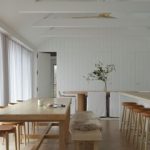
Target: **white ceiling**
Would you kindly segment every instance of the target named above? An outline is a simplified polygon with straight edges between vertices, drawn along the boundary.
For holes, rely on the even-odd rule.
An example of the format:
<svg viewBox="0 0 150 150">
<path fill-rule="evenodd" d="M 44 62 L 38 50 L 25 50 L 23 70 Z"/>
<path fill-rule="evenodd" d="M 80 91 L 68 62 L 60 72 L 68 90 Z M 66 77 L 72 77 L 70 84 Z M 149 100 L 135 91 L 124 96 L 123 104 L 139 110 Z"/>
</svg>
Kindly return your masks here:
<svg viewBox="0 0 150 150">
<path fill-rule="evenodd" d="M 59 37 L 59 38 L 70 37 L 68 38 L 81 37 L 85 38 L 88 37 L 99 37 L 103 34 L 114 34 L 130 36 L 140 36 L 150 38 L 150 0 L 0 0 L 0 24 L 3 28 L 8 29 L 13 33 L 25 41 L 30 47 L 34 48 L 38 48 L 39 45 L 48 38 Z M 97 16 L 98 14 L 105 12 L 110 12 L 112 16 L 117 18 L 92 18 L 78 19 L 74 19 L 71 17 L 93 16 Z"/>
</svg>

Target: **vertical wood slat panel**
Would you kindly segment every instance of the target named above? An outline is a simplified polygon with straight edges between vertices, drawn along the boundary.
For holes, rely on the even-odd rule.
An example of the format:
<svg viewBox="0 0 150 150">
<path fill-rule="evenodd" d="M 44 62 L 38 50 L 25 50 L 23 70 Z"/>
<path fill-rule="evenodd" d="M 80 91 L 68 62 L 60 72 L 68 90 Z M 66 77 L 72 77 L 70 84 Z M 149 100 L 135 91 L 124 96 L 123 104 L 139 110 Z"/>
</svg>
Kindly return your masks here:
<svg viewBox="0 0 150 150">
<path fill-rule="evenodd" d="M 116 72 L 113 72 L 109 79 L 108 84 L 109 89 L 116 90 L 136 90 L 137 86 L 135 82 L 135 72 L 138 73 L 138 70 L 136 70 L 135 65 L 137 61 L 135 56 L 137 52 L 142 52 L 149 53 L 149 43 L 144 38 L 140 37 L 134 37 L 130 36 L 128 37 L 111 35 L 107 35 L 103 34 L 101 37 L 97 38 L 56 38 L 48 41 L 50 50 L 57 51 L 58 55 L 57 61 L 58 63 L 58 89 L 63 91 L 64 90 L 100 90 L 103 86 L 101 82 L 91 81 L 89 83 L 82 77 L 89 72 L 93 71 L 94 65 L 99 59 L 104 62 L 104 64 L 114 63 L 116 66 Z M 141 87 L 145 86 L 144 85 L 144 81 L 142 84 L 140 81 Z M 148 70 L 144 69 L 144 70 L 148 75 Z M 48 48 L 43 46 L 43 50 Z M 149 86 L 145 88 L 150 88 Z"/>
</svg>

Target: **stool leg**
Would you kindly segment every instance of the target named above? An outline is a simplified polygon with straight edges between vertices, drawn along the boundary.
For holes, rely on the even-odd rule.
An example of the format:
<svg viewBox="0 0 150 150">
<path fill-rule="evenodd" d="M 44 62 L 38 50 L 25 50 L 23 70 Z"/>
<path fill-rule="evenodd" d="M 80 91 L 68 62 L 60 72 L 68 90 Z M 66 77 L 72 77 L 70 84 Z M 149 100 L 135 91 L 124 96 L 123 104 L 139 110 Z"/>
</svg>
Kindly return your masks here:
<svg viewBox="0 0 150 150">
<path fill-rule="evenodd" d="M 8 132 L 5 133 L 6 141 L 6 150 L 9 150 L 9 137 Z"/>
<path fill-rule="evenodd" d="M 26 129 L 25 122 L 23 126 L 24 128 L 24 140 L 26 146 Z"/>
<path fill-rule="evenodd" d="M 21 125 L 17 124 L 17 139 L 18 145 L 17 143 L 18 150 L 20 150 L 20 126 Z"/>
<path fill-rule="evenodd" d="M 17 150 L 17 136 L 16 132 L 14 133 L 15 137 L 15 149 Z"/>
<path fill-rule="evenodd" d="M 28 137 L 27 135 L 28 144 L 29 142 L 29 132 L 30 134 L 29 127 L 29 122 L 27 122 L 27 133 Z"/>
<path fill-rule="evenodd" d="M 20 143 L 22 143 L 22 137 L 23 133 L 22 129 L 22 125 L 21 124 L 19 130 L 20 128 Z"/>
<path fill-rule="evenodd" d="M 130 110 L 128 113 L 128 119 L 126 127 L 125 135 L 127 138 L 129 125 L 130 124 L 129 121 L 131 117 L 130 116 Z"/>
<path fill-rule="evenodd" d="M 125 108 L 124 106 L 123 110 L 121 122 L 121 125 L 120 130 L 123 131 L 124 130 L 125 122 L 126 120 L 124 119 L 126 119 L 125 116 Z"/>
<path fill-rule="evenodd" d="M 36 123 L 34 122 L 32 122 L 32 131 L 34 135 L 35 133 Z"/>
<path fill-rule="evenodd" d="M 133 144 L 134 144 L 136 140 L 135 139 L 137 138 L 135 137 L 137 133 L 136 133 L 138 129 L 138 116 L 139 115 L 135 114 L 135 127 L 133 129 Z"/>
<path fill-rule="evenodd" d="M 130 140 L 131 126 L 132 128 L 133 119 L 133 117 L 134 119 L 132 110 L 130 110 L 129 113 L 127 125 L 126 134 L 127 140 Z"/>
<path fill-rule="evenodd" d="M 137 116 L 137 124 L 136 131 L 137 129 L 135 140 L 135 146 L 137 149 L 138 145 L 138 141 L 139 135 L 140 126 L 140 122 L 139 113 Z"/>
<path fill-rule="evenodd" d="M 144 139 L 145 133 L 146 120 L 145 116 L 143 119 L 143 125 L 141 137 L 140 150 L 144 149 L 143 148 Z"/>
<path fill-rule="evenodd" d="M 133 111 L 132 109 L 131 112 L 131 116 L 129 124 L 129 128 L 127 138 L 129 142 L 132 137 L 133 131 L 132 130 L 136 128 L 137 124 L 136 126 L 138 119 L 137 121 L 137 116 L 136 115 Z"/>
<path fill-rule="evenodd" d="M 138 114 L 139 123 L 138 126 L 137 131 L 138 129 L 137 133 L 136 142 L 136 146 L 139 150 L 140 146 L 139 148 L 140 145 L 140 143 L 139 139 L 141 139 L 142 131 L 142 126 L 143 128 L 142 123 L 142 118 L 141 114 Z"/>
<path fill-rule="evenodd" d="M 145 150 L 147 150 L 149 137 L 149 127 L 150 129 L 149 124 L 150 126 L 149 122 L 150 124 L 150 119 L 148 117 L 147 128 L 146 126 L 146 131 L 145 144 Z"/>
</svg>

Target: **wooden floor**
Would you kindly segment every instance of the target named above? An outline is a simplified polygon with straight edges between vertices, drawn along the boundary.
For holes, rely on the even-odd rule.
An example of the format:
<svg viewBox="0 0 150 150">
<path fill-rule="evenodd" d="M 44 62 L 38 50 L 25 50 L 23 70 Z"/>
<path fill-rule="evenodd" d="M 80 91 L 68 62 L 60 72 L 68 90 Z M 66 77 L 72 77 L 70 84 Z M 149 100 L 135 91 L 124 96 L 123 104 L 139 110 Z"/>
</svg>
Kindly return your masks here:
<svg viewBox="0 0 150 150">
<path fill-rule="evenodd" d="M 102 120 L 103 129 L 102 133 L 103 137 L 103 140 L 99 143 L 100 148 L 98 149 L 103 150 L 135 150 L 133 146 L 127 142 L 123 135 L 120 133 L 119 128 L 119 121 L 117 120 Z M 43 144 L 41 145 L 40 150 L 58 150 L 58 140 L 44 140 Z M 34 140 L 30 140 L 30 143 L 25 146 L 24 144 L 21 144 L 21 150 L 30 150 L 35 141 Z M 81 145 L 81 150 L 92 150 L 92 148 L 91 144 L 87 143 Z M 71 141 L 68 143 L 67 150 L 74 150 L 74 145 Z M 10 150 L 15 150 L 14 143 L 12 139 L 12 137 L 10 137 Z M 0 145 L 0 150 L 5 150 L 5 145 L 2 144 L 2 139 Z M 57 132 L 57 130 L 55 127 L 54 132 Z"/>
</svg>

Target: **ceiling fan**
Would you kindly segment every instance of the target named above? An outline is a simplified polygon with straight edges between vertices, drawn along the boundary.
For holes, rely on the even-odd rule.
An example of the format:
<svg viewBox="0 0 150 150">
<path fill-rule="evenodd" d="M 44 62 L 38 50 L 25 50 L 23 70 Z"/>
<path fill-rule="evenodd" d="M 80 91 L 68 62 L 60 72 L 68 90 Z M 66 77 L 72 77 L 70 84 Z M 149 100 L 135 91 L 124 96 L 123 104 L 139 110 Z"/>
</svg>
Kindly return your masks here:
<svg viewBox="0 0 150 150">
<path fill-rule="evenodd" d="M 88 18 L 86 19 L 91 18 L 117 18 L 113 16 L 112 16 L 110 12 L 103 12 L 105 13 L 100 13 L 97 15 L 95 15 L 91 16 L 93 15 L 87 16 L 89 15 L 85 16 L 87 15 L 83 16 L 76 16 L 71 18 L 74 19 L 84 19 Z"/>
</svg>

